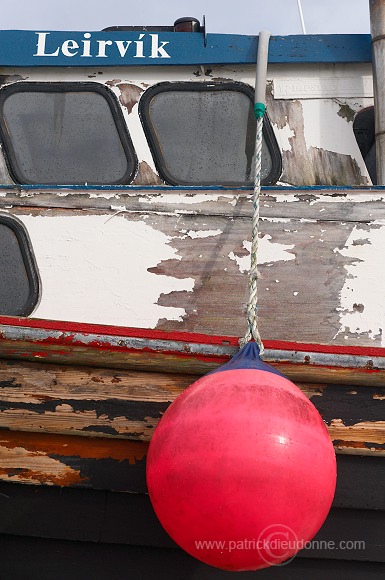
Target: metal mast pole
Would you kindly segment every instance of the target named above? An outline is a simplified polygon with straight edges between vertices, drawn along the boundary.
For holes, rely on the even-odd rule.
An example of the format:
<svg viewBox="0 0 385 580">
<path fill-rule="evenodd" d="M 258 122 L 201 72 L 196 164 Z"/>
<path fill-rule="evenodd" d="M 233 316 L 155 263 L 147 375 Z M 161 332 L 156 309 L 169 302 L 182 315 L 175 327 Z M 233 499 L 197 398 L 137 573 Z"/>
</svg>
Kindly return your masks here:
<svg viewBox="0 0 385 580">
<path fill-rule="evenodd" d="M 306 34 L 306 30 L 304 20 L 301 3 L 301 0 L 297 0 L 297 4 L 300 18 L 302 31 L 303 34 Z"/>
<path fill-rule="evenodd" d="M 370 22 L 372 41 L 372 54 L 373 72 L 374 94 L 375 126 L 376 153 L 377 175 L 377 181 L 378 185 L 385 185 L 385 0 L 369 0 L 370 14 Z"/>
</svg>

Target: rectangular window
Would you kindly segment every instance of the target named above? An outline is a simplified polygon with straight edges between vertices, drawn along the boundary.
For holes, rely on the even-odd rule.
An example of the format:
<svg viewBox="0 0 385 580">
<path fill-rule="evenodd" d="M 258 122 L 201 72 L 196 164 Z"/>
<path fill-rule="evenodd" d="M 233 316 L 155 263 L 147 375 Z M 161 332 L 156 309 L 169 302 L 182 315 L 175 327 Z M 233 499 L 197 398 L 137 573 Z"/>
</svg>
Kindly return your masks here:
<svg viewBox="0 0 385 580">
<path fill-rule="evenodd" d="M 249 86 L 239 83 L 186 83 L 163 83 L 156 85 L 145 92 L 140 103 L 140 112 L 142 121 L 159 173 L 165 181 L 172 184 L 189 185 L 219 185 L 240 186 L 251 185 L 254 181 L 256 121 L 253 110 L 253 92 Z M 274 183 L 279 177 L 281 169 L 281 162 L 277 144 L 268 120 L 265 116 L 262 156 L 262 184 Z"/>
<path fill-rule="evenodd" d="M 28 316 L 34 309 L 39 299 L 39 278 L 34 257 L 28 236 L 22 223 L 8 215 L 0 215 L 0 314 L 12 316 Z"/>
<path fill-rule="evenodd" d="M 0 91 L 0 125 L 7 160 L 12 177 L 17 183 L 42 184 L 109 184 L 130 183 L 136 170 L 136 156 L 119 106 L 113 93 L 104 86 L 93 83 L 16 83 Z"/>
</svg>

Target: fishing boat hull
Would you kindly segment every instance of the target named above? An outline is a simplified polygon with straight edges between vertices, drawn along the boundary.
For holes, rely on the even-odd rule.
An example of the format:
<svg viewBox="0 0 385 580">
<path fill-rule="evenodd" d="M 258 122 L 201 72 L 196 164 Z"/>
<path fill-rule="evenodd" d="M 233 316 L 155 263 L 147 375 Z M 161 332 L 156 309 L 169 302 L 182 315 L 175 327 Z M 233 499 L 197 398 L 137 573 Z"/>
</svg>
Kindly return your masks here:
<svg viewBox="0 0 385 580">
<path fill-rule="evenodd" d="M 215 172 L 219 160 L 197 149 L 174 166 L 172 162 L 195 145 L 192 136 L 213 134 L 215 106 L 192 126 L 162 122 L 161 114 L 172 93 L 190 98 L 190 112 L 198 94 L 235 97 L 250 108 L 257 38 L 194 34 L 177 36 L 169 31 L 113 31 L 98 33 L 1 32 L 0 46 L 11 47 L 16 37 L 22 56 L 4 48 L 1 84 L 0 241 L 11 257 L 3 269 L 0 326 L 0 540 L 5 556 L 0 567 L 3 578 L 169 578 L 228 578 L 229 574 L 210 568 L 182 552 L 165 533 L 151 508 L 145 476 L 147 450 L 155 427 L 172 401 L 198 378 L 231 359 L 248 327 L 245 320 L 251 245 L 253 136 L 240 130 L 220 135 L 223 142 L 241 134 L 240 158 L 247 163 L 247 177 L 221 181 Z M 338 483 L 332 510 L 312 545 L 306 547 L 288 565 L 257 572 L 262 580 L 274 574 L 281 579 L 384 577 L 385 361 L 382 254 L 385 243 L 384 188 L 374 186 L 368 160 L 371 131 L 355 120 L 372 119 L 373 93 L 369 37 L 317 37 L 302 40 L 298 37 L 274 37 L 271 43 L 264 138 L 267 170 L 260 198 L 258 311 L 260 331 L 265 345 L 264 359 L 291 379 L 314 404 L 324 420 L 337 455 Z M 76 138 L 93 106 L 100 112 L 88 125 L 87 150 L 73 138 L 67 170 L 46 179 L 47 169 L 56 166 L 52 151 L 60 150 L 67 110 L 75 116 Z M 156 140 L 159 128 L 175 130 L 169 156 Z M 95 126 L 107 131 L 111 121 L 116 130 L 107 148 L 100 147 Z M 81 160 L 92 165 L 91 179 L 73 179 Z M 40 143 L 41 157 L 36 154 L 39 132 L 47 115 L 52 123 Z M 197 157 L 208 178 L 186 171 Z M 36 109 L 24 128 L 21 122 L 31 101 Z M 233 145 L 221 171 L 227 172 L 235 157 Z M 160 94 L 162 107 L 151 109 Z M 150 124 L 159 113 L 160 127 Z M 182 106 L 171 107 L 173 119 Z M 16 151 L 21 141 L 22 160 Z"/>
</svg>

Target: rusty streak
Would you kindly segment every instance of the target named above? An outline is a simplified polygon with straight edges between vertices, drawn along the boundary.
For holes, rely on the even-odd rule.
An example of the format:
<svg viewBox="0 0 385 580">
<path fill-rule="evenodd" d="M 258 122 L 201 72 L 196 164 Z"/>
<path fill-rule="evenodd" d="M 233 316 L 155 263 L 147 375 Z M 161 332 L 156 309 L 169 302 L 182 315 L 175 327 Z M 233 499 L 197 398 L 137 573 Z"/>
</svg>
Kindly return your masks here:
<svg viewBox="0 0 385 580">
<path fill-rule="evenodd" d="M 91 458 L 95 459 L 110 458 L 118 461 L 127 460 L 132 464 L 143 459 L 147 453 L 148 443 L 137 441 L 127 441 L 119 439 L 105 439 L 101 438 L 95 439 L 73 435 L 43 434 L 24 432 L 15 432 L 0 430 L 0 445 L 9 449 L 13 449 L 17 447 L 23 448 L 33 453 L 41 453 L 49 455 L 72 456 L 77 456 L 83 458 Z"/>
</svg>

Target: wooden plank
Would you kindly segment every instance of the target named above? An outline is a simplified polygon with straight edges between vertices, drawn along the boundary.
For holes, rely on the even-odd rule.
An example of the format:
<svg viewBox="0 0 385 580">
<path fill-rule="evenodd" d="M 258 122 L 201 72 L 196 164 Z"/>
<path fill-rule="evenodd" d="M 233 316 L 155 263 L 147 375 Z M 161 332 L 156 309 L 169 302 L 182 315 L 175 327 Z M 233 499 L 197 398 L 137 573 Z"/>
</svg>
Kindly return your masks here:
<svg viewBox="0 0 385 580">
<path fill-rule="evenodd" d="M 96 71 L 113 75 L 127 67 L 134 78 L 139 51 L 131 50 L 122 55 L 120 51 L 98 52 L 96 47 L 107 39 L 115 39 L 119 42 L 129 42 L 127 48 L 137 41 L 137 29 L 127 30 L 114 26 L 103 31 L 93 31 L 90 37 L 90 47 L 66 53 L 67 46 L 79 48 L 84 41 L 81 30 L 62 33 L 51 30 L 46 51 L 46 34 L 41 32 L 36 34 L 33 30 L 2 30 L 0 36 L 1 44 L 6 47 L 2 59 L 2 65 L 7 73 L 13 74 L 14 67 L 24 75 L 30 75 L 41 67 L 57 67 L 58 72 L 64 75 L 69 66 L 74 71 L 85 68 L 91 78 L 96 77 Z M 207 66 L 220 65 L 220 69 L 227 66 L 237 69 L 239 65 L 249 65 L 254 66 L 258 43 L 258 36 L 254 35 L 211 33 L 206 43 L 201 42 L 202 38 L 198 36 L 175 35 L 172 25 L 158 27 L 143 27 L 145 32 L 140 54 L 141 73 L 147 79 L 148 73 L 141 70 L 156 70 L 156 79 L 169 79 L 170 69 L 178 68 L 195 71 L 198 66 L 206 67 L 206 75 L 212 78 L 212 68 L 207 70 Z M 341 65 L 350 69 L 353 65 L 371 63 L 371 38 L 369 34 L 317 34 L 305 35 L 272 36 L 268 59 L 269 64 L 278 66 L 313 64 L 316 70 L 330 70 L 329 66 Z M 156 56 L 148 44 L 150 40 L 147 36 L 149 32 L 159 32 L 159 37 Z M 51 49 L 60 49 L 49 54 L 48 48 L 49 41 Z M 19 51 L 13 51 L 7 47 L 19 46 Z M 121 82 L 115 79 L 114 84 Z M 89 59 L 84 62 L 85 55 Z M 38 46 L 35 54 L 36 41 Z"/>
<path fill-rule="evenodd" d="M 226 188 L 204 189 L 180 189 L 176 187 L 152 188 L 128 188 L 124 189 L 83 190 L 66 188 L 37 190 L 30 189 L 26 190 L 2 189 L 0 197 L 0 207 L 9 208 L 14 205 L 13 211 L 25 207 L 34 208 L 93 209 L 111 211 L 111 215 L 121 208 L 126 208 L 128 214 L 131 212 L 172 213 L 176 215 L 191 214 L 206 216 L 251 217 L 253 212 L 252 203 L 252 190 Z M 261 195 L 261 218 L 275 218 L 312 219 L 359 222 L 385 218 L 385 191 L 381 188 L 320 188 L 314 187 L 300 188 L 292 187 L 263 187 Z"/>
<path fill-rule="evenodd" d="M 335 497 L 333 503 L 334 507 L 354 509 L 366 509 L 368 510 L 377 509 L 385 511 L 385 496 L 383 484 L 385 481 L 385 461 L 379 457 L 374 457 L 341 455 L 337 455 L 337 485 Z"/>
<path fill-rule="evenodd" d="M 20 432 L 15 432 L 0 430 L 0 481 L 66 487 L 93 487 L 105 489 L 132 489 L 136 491 L 145 491 L 145 460 L 148 444 L 143 442 L 96 438 Z"/>
<path fill-rule="evenodd" d="M 383 283 L 377 265 L 382 260 L 378 250 L 385 241 L 385 225 L 377 218 L 376 204 L 381 203 L 378 198 L 373 207 L 367 206 L 365 200 L 347 203 L 338 219 L 336 212 L 337 204 L 331 195 L 328 204 L 333 219 L 327 218 L 323 206 L 318 207 L 312 198 L 305 202 L 313 213 L 311 218 L 305 218 L 300 210 L 297 217 L 288 217 L 284 210 L 297 202 L 283 202 L 280 217 L 265 217 L 260 224 L 260 242 L 259 324 L 261 333 L 265 340 L 278 340 L 343 345 L 382 346 L 382 328 L 375 313 L 381 306 L 377 285 Z M 154 325 L 161 330 L 223 335 L 242 336 L 246 326 L 244 312 L 247 297 L 247 276 L 251 221 L 250 216 L 239 216 L 231 198 L 226 200 L 230 211 L 225 215 L 204 215 L 194 212 L 190 204 L 186 204 L 185 211 L 141 212 L 121 210 L 87 210 L 89 215 L 111 217 L 118 224 L 138 226 L 138 222 L 145 224 L 146 230 L 169 240 L 166 245 L 174 251 L 173 257 L 162 260 L 153 267 L 144 270 L 143 275 L 193 281 L 193 290 L 187 291 L 161 292 L 156 304 L 167 310 L 177 308 L 184 313 L 182 319 L 160 318 Z M 50 220 L 54 230 L 56 221 L 65 216 L 84 218 L 84 210 L 57 209 L 53 210 L 14 207 L 11 212 L 22 219 L 25 214 Z M 130 245 L 132 255 L 142 250 L 142 239 L 132 238 Z M 357 206 L 362 210 L 361 219 L 347 220 L 347 215 Z M 368 271 L 372 280 L 362 292 L 362 284 L 368 280 Z M 178 195 L 175 204 L 183 205 Z M 266 205 L 276 205 L 274 199 Z"/>
<path fill-rule="evenodd" d="M 228 361 L 238 350 L 238 337 L 152 330 L 56 321 L 8 317 L 0 316 L 0 358 L 51 362 L 65 364 L 100 366 L 125 369 L 196 374 L 201 375 Z M 385 349 L 381 347 L 322 345 L 280 341 L 265 341 L 264 360 L 277 368 L 294 381 L 305 381 L 343 383 L 354 385 L 375 385 L 382 386 L 385 382 Z"/>
<path fill-rule="evenodd" d="M 100 537 L 101 519 L 105 509 L 106 497 L 106 492 L 98 492 L 90 490 L 83 494 L 67 492 L 76 490 L 69 490 L 65 488 L 55 488 L 28 486 L 23 486 L 15 484 L 0 484 L 0 500 L 1 510 L 4 517 L 0 523 L 1 533 L 39 537 L 58 537 L 76 540 L 97 542 Z"/>
<path fill-rule="evenodd" d="M 381 370 L 377 370 L 350 368 L 326 367 L 314 365 L 306 365 L 282 363 L 276 363 L 273 361 L 266 361 L 277 369 L 295 383 L 311 381 L 315 383 L 337 384 L 353 386 L 374 386 L 383 387 L 385 384 L 385 373 Z"/>
<path fill-rule="evenodd" d="M 0 359 L 9 360 L 17 360 L 29 362 L 45 361 L 52 364 L 82 366 L 92 366 L 124 370 L 179 373 L 200 376 L 213 370 L 229 360 L 229 356 L 224 357 L 189 356 L 182 357 L 171 353 L 165 353 L 130 351 L 124 348 L 118 349 L 111 347 L 93 349 L 76 345 L 60 344 L 37 344 L 33 342 L 0 340 Z M 276 368 L 291 380 L 301 382 L 310 381 L 354 385 L 370 385 L 382 387 L 385 383 L 385 371 L 380 369 L 356 368 L 341 368 L 334 366 L 325 366 L 309 364 L 297 364 L 278 362 L 265 357 L 265 361 Z"/>
<path fill-rule="evenodd" d="M 95 580 L 103 580 L 107 577 L 117 580 L 124 578 L 155 580 L 166 580 L 170 578 L 170 570 L 174 580 L 234 580 L 234 573 L 222 571 L 206 565 L 178 549 L 144 547 L 132 545 L 93 543 L 4 535 L 0 537 L 0 545 L 2 553 L 2 572 L 5 578 L 16 580 L 61 580 L 91 578 Z M 382 580 L 385 574 L 385 567 L 383 563 L 296 558 L 290 564 L 261 570 L 257 572 L 242 572 L 242 579 L 249 580 L 294 580 L 326 580 L 340 580 L 345 577 L 351 580 L 361 580 L 365 578 L 372 580 Z M 53 553 L 54 557 L 46 556 Z"/>
<path fill-rule="evenodd" d="M 196 379 L 190 375 L 131 372 L 113 372 L 102 368 L 100 373 L 92 369 L 65 367 L 55 367 L 29 364 L 12 366 L 0 363 L 0 426 L 7 429 L 36 432 L 58 433 L 105 437 L 113 436 L 138 440 L 149 440 L 158 421 L 172 400 Z"/>
<path fill-rule="evenodd" d="M 0 436 L 1 445 L 0 480 L 6 484 L 10 482 L 53 486 L 90 488 L 98 490 L 112 490 L 139 493 L 147 493 L 145 474 L 148 443 L 143 442 L 125 441 L 110 438 L 106 439 L 59 435 L 5 432 L 1 431 Z M 385 510 L 385 496 L 381 482 L 385 481 L 385 462 L 382 457 L 349 455 L 338 454 L 337 459 L 337 469 L 338 473 L 336 494 L 333 503 L 333 507 L 376 510 Z M 24 464 L 28 458 L 28 467 Z"/>
<path fill-rule="evenodd" d="M 319 558 L 363 561 L 361 560 L 378 561 L 385 561 L 385 512 L 378 512 L 362 510 L 357 511 L 332 508 L 325 522 L 315 538 L 320 544 L 315 543 L 313 548 L 302 550 L 301 557 L 310 558 Z M 344 545 L 349 546 L 348 542 L 352 542 L 352 549 L 343 549 Z M 355 550 L 354 541 L 360 542 Z M 331 540 L 332 544 L 327 545 Z"/>
<path fill-rule="evenodd" d="M 67 540 L 97 541 L 108 544 L 117 544 L 149 546 L 161 548 L 173 548 L 175 544 L 162 528 L 154 513 L 148 495 L 106 492 L 98 492 L 93 490 L 65 489 L 18 485 L 14 484 L 0 484 L 0 502 L 2 513 L 0 524 L 0 533 L 17 535 Z M 313 548 L 301 551 L 299 558 L 329 560 L 344 560 L 385 562 L 385 538 L 383 534 L 385 513 L 380 511 L 332 509 L 325 523 L 315 538 L 320 544 L 313 544 Z M 342 541 L 360 542 L 355 549 L 337 549 Z M 92 517 L 88 514 L 93 508 Z"/>
<path fill-rule="evenodd" d="M 385 513 L 362 510 L 348 510 L 332 508 L 326 520 L 321 529 L 314 538 L 313 546 L 302 550 L 299 554 L 300 558 L 334 559 L 362 561 L 367 560 L 381 562 L 385 562 L 385 538 L 382 532 L 385 525 Z M 159 547 L 176 545 L 168 537 L 162 538 L 158 527 L 158 522 L 154 522 L 152 510 L 148 497 L 144 496 L 131 497 L 129 501 L 123 504 L 119 493 L 108 494 L 104 532 L 101 536 L 101 541 L 107 542 L 146 545 L 155 540 L 154 536 L 149 539 L 151 532 L 158 531 L 158 537 Z M 143 522 L 137 522 L 137 512 L 143 513 L 143 518 L 147 521 L 147 525 Z M 128 527 L 126 523 L 129 517 L 133 525 Z M 343 549 L 344 545 L 351 546 L 351 549 Z M 353 541 L 357 542 L 355 548 Z"/>
<path fill-rule="evenodd" d="M 171 402 L 197 379 L 193 375 L 130 371 L 61 366 L 33 363 L 6 363 L 0 360 L 0 428 L 21 432 L 65 434 L 98 437 L 149 441 L 157 424 Z M 385 454 L 385 388 L 359 387 L 298 382 L 299 388 L 308 396 L 324 418 L 337 451 L 360 454 Z"/>
</svg>

